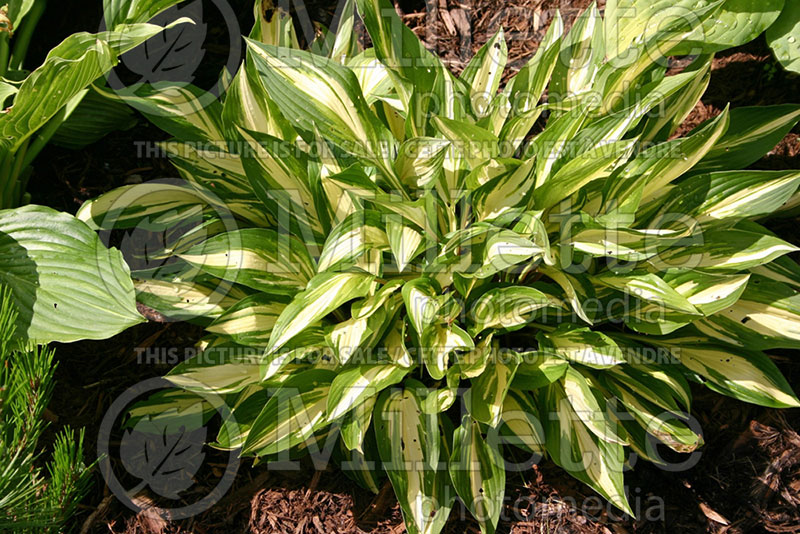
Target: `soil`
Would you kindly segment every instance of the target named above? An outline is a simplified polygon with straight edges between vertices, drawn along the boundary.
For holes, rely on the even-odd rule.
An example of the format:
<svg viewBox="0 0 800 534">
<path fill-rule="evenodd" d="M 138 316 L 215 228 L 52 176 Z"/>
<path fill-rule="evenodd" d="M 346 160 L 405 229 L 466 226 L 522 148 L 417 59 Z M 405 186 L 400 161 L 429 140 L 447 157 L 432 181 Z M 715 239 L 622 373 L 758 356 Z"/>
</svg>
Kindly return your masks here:
<svg viewBox="0 0 800 534">
<path fill-rule="evenodd" d="M 701 422 L 706 441 L 698 464 L 685 472 L 667 472 L 641 461 L 626 477 L 632 503 L 639 519 L 621 518 L 592 492 L 547 461 L 529 471 L 509 477 L 500 532 L 532 533 L 800 533 L 800 410 L 778 411 L 747 405 L 697 387 L 693 415 Z M 71 526 L 84 533 L 333 533 L 399 534 L 404 531 L 399 508 L 387 483 L 377 496 L 360 489 L 335 470 L 318 471 L 306 463 L 299 472 L 272 472 L 244 461 L 231 491 L 210 511 L 185 521 L 169 522 L 152 511 L 135 515 L 113 497 L 96 469 L 94 485 Z M 181 354 L 203 335 L 195 325 L 147 323 L 110 339 L 57 346 L 57 386 L 50 407 L 50 434 L 67 425 L 86 428 L 86 462 L 93 460 L 100 421 L 112 402 L 129 386 L 167 372 L 173 363 L 142 363 L 136 348 L 173 347 Z M 473 54 L 502 25 L 509 37 L 509 72 L 515 72 L 535 51 L 555 8 L 561 8 L 569 25 L 589 0 L 427 0 L 431 10 L 426 12 L 423 0 L 405 0 L 398 8 L 407 24 L 458 73 Z M 165 135 L 142 119 L 134 129 L 112 134 L 84 150 L 73 151 L 51 146 L 37 159 L 30 187 L 34 202 L 74 213 L 84 200 L 120 185 L 176 175 L 164 158 L 138 152 L 139 142 L 165 139 Z M 723 53 L 714 62 L 710 88 L 682 128 L 684 132 L 719 113 L 725 105 L 742 106 L 800 102 L 800 78 L 782 71 L 762 38 L 746 46 Z M 50 10 L 41 24 L 50 38 L 33 45 L 32 58 L 42 59 L 47 49 L 72 31 L 93 30 L 100 10 L 84 1 L 73 0 L 63 9 L 70 17 Z M 800 168 L 800 130 L 796 129 L 753 168 L 773 169 Z M 462 508 L 456 507 L 446 528 L 447 533 L 478 533 L 479 527 Z M 800 362 L 789 352 L 776 360 L 791 384 L 800 384 Z M 219 474 L 212 469 L 201 472 L 195 482 L 200 491 L 215 484 Z M 333 9 L 310 3 L 311 18 L 329 23 Z M 786 240 L 799 241 L 792 220 L 777 229 Z M 233 2 L 245 25 L 252 1 Z M 141 493 L 139 503 L 152 498 Z"/>
</svg>

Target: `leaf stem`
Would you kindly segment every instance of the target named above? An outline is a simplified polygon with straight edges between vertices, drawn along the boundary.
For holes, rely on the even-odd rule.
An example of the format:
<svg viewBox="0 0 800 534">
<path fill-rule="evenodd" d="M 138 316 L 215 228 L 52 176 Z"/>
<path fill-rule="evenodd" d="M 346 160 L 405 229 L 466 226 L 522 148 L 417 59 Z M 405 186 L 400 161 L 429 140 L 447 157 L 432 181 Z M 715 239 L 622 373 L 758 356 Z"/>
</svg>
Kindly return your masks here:
<svg viewBox="0 0 800 534">
<path fill-rule="evenodd" d="M 33 5 L 25 17 L 21 26 L 15 37 L 13 49 L 10 62 L 8 62 L 8 68 L 15 70 L 22 69 L 24 64 L 32 37 L 39 22 L 46 9 L 47 4 L 47 0 L 34 0 Z"/>
<path fill-rule="evenodd" d="M 0 77 L 4 77 L 7 72 L 9 67 L 10 45 L 10 41 L 9 34 L 6 31 L 0 32 Z"/>
</svg>

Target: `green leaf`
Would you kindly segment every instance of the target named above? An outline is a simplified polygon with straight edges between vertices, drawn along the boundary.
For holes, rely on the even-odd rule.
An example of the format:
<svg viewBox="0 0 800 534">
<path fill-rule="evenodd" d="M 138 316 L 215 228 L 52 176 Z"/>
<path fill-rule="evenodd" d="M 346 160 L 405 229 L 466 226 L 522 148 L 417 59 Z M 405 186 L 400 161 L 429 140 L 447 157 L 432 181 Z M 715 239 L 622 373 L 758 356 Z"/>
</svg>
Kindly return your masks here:
<svg viewBox="0 0 800 534">
<path fill-rule="evenodd" d="M 465 403 L 472 418 L 479 422 L 495 427 L 500 423 L 505 398 L 510 388 L 516 371 L 521 362 L 521 357 L 513 351 L 503 351 L 494 355 L 494 359 L 484 372 L 472 380 L 471 386 L 465 395 Z"/>
<path fill-rule="evenodd" d="M 342 441 L 347 450 L 364 452 L 363 444 L 372 420 L 373 412 L 378 396 L 374 395 L 365 399 L 352 410 L 345 414 L 342 421 L 341 430 Z"/>
<path fill-rule="evenodd" d="M 332 421 L 342 416 L 369 398 L 375 396 L 382 390 L 401 381 L 410 370 L 409 368 L 391 364 L 365 364 L 342 371 L 337 375 L 332 384 L 328 399 L 328 420 Z"/>
<path fill-rule="evenodd" d="M 775 408 L 800 407 L 800 403 L 782 374 L 767 356 L 760 352 L 717 346 L 680 346 L 671 348 L 673 354 L 688 369 L 704 377 L 708 386 L 716 391 L 747 402 Z"/>
<path fill-rule="evenodd" d="M 529 319 L 529 314 L 543 308 L 554 304 L 551 298 L 535 288 L 524 286 L 512 286 L 492 289 L 483 294 L 472 307 L 471 312 L 472 325 L 469 330 L 474 336 L 488 328 L 506 329 L 525 324 Z"/>
<path fill-rule="evenodd" d="M 459 427 L 454 434 L 453 443 L 453 450 L 450 458 L 449 469 L 454 488 L 466 506 L 477 520 L 483 534 L 494 534 L 501 512 L 505 488 L 505 470 L 499 443 L 483 437 L 479 423 L 465 413 Z"/>
<path fill-rule="evenodd" d="M 742 169 L 757 161 L 773 149 L 790 131 L 800 119 L 800 106 L 793 104 L 734 108 L 730 112 L 730 124 L 726 132 L 714 145 L 692 171 L 710 171 Z"/>
<path fill-rule="evenodd" d="M 132 109 L 124 103 L 104 97 L 94 90 L 88 90 L 86 95 L 80 102 L 75 109 L 59 127 L 51 139 L 53 144 L 75 150 L 83 148 L 101 139 L 111 132 L 128 130 L 137 124 L 137 120 Z M 0 101 L 0 106 L 4 102 Z"/>
<path fill-rule="evenodd" d="M 484 44 L 476 53 L 461 73 L 460 77 L 471 89 L 471 96 L 470 100 L 475 114 L 478 118 L 483 117 L 487 114 L 490 103 L 498 90 L 506 63 L 508 52 L 502 28 L 500 28 L 491 39 Z"/>
<path fill-rule="evenodd" d="M 88 86 L 115 66 L 120 55 L 163 31 L 164 27 L 148 24 L 135 24 L 124 28 L 123 32 L 110 31 L 93 34 L 83 32 L 71 35 L 49 52 L 43 64 L 29 75 L 22 84 L 11 109 L 0 117 L 0 136 L 13 138 L 12 150 L 16 150 L 27 139 L 52 118 L 77 95 Z M 171 25 L 186 23 L 189 19 L 179 19 Z"/>
<path fill-rule="evenodd" d="M 95 233 L 82 222 L 67 214 L 57 212 L 49 208 L 31 205 L 13 210 L 0 210 L 0 283 L 10 288 L 15 308 L 18 312 L 16 324 L 16 336 L 39 343 L 54 341 L 69 342 L 84 339 L 106 339 L 129 327 L 144 321 L 137 311 L 129 269 L 118 250 L 106 248 Z"/>
<path fill-rule="evenodd" d="M 550 351 L 541 351 L 537 352 L 531 352 L 522 354 L 523 360 L 518 367 L 511 388 L 531 391 L 539 389 L 548 385 L 562 378 L 570 366 L 569 362 L 566 361 L 560 357 L 554 356 Z"/>
<path fill-rule="evenodd" d="M 556 415 L 545 420 L 546 447 L 549 454 L 555 463 L 564 469 L 577 479 L 589 485 L 616 506 L 630 515 L 634 515 L 625 496 L 623 474 L 624 448 L 621 444 L 602 440 L 589 431 L 572 407 L 562 387 L 556 383 L 547 388 L 545 409 Z"/>
<path fill-rule="evenodd" d="M 439 467 L 442 442 L 435 414 L 423 414 L 418 394 L 411 388 L 420 383 L 406 382 L 406 390 L 393 389 L 382 393 L 375 407 L 375 432 L 380 456 L 401 508 L 406 527 L 411 534 L 438 534 L 444 526 L 450 512 L 455 495 L 447 479 L 447 472 Z"/>
<path fill-rule="evenodd" d="M 310 281 L 306 290 L 298 294 L 280 315 L 274 326 L 267 350 L 268 354 L 275 352 L 295 336 L 311 325 L 317 322 L 349 300 L 366 296 L 370 289 L 374 278 L 370 275 L 358 273 L 323 273 L 316 276 Z"/>
<path fill-rule="evenodd" d="M 312 438 L 315 432 L 328 424 L 326 417 L 327 396 L 335 375 L 331 370 L 311 369 L 299 373 L 289 378 L 277 392 L 266 403 L 253 424 L 242 449 L 242 454 L 259 456 L 273 454 L 286 450 L 301 444 Z"/>
<path fill-rule="evenodd" d="M 264 291 L 280 289 L 304 288 L 315 273 L 315 266 L 305 246 L 298 240 L 288 235 L 281 235 L 270 229 L 252 228 L 229 232 L 217 235 L 179 255 L 186 262 L 218 278 Z"/>
<path fill-rule="evenodd" d="M 614 341 L 603 333 L 592 331 L 587 328 L 562 328 L 552 333 L 543 335 L 549 342 L 556 354 L 572 362 L 584 365 L 591 368 L 602 369 L 625 363 L 625 359 L 623 353 Z"/>
<path fill-rule="evenodd" d="M 798 250 L 798 248 L 774 236 L 756 232 L 736 229 L 717 229 L 705 231 L 701 235 L 703 241 L 692 246 L 675 247 L 662 253 L 656 258 L 651 259 L 651 263 L 661 268 L 665 267 L 730 271 L 737 271 L 754 267 L 767 263 L 781 256 Z"/>
<path fill-rule="evenodd" d="M 700 52 L 714 52 L 743 45 L 753 40 L 770 27 L 779 16 L 784 6 L 784 0 L 725 0 L 721 9 L 704 21 L 702 26 L 697 29 L 695 33 L 688 37 L 685 42 L 673 49 L 672 53 L 680 55 L 687 54 L 696 54 Z"/>
<path fill-rule="evenodd" d="M 106 248 L 94 232 L 72 216 L 39 206 L 28 206 L 14 210 L 0 210 L 0 247 L 1 251 L 0 282 L 11 289 L 15 308 L 18 312 L 15 334 L 21 338 L 43 343 L 54 341 L 68 342 L 83 339 L 104 339 L 145 320 L 137 312 L 129 269 L 118 250 Z"/>
<path fill-rule="evenodd" d="M 795 2 L 787 1 L 777 20 L 767 29 L 766 38 L 776 57 L 785 69 L 800 74 L 800 6 Z"/>
</svg>

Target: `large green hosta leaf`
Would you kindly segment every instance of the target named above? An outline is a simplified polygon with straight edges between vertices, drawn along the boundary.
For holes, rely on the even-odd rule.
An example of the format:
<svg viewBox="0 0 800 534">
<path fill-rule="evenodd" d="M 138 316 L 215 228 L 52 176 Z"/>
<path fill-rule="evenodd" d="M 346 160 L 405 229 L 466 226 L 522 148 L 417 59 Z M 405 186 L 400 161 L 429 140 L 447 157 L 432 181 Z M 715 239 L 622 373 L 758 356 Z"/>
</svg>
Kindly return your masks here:
<svg viewBox="0 0 800 534">
<path fill-rule="evenodd" d="M 67 214 L 60 213 L 48 208 L 33 205 L 13 210 L 0 210 L 0 282 L 11 289 L 15 306 L 19 313 L 17 321 L 17 333 L 20 337 L 41 343 L 56 341 L 68 342 L 83 339 L 101 339 L 109 337 L 144 320 L 136 310 L 134 291 L 129 270 L 117 249 L 107 249 L 93 231 L 82 222 Z"/>
</svg>

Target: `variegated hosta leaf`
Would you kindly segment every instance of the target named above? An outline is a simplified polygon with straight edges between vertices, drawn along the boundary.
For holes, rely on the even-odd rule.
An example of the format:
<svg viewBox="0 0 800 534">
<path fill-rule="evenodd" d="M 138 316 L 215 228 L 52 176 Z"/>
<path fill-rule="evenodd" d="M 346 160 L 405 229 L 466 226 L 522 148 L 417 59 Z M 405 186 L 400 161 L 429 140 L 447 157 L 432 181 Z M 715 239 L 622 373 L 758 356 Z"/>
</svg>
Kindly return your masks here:
<svg viewBox="0 0 800 534">
<path fill-rule="evenodd" d="M 701 331 L 732 345 L 761 350 L 769 348 L 800 348 L 800 293 L 781 282 L 758 275 L 753 275 L 739 298 L 706 320 L 696 325 Z"/>
<path fill-rule="evenodd" d="M 269 354 L 274 352 L 299 333 L 320 320 L 347 301 L 366 296 L 373 282 L 374 277 L 368 274 L 354 273 L 323 273 L 313 278 L 309 283 L 306 290 L 298 294 L 279 316 L 274 326 L 267 350 Z"/>
<path fill-rule="evenodd" d="M 575 413 L 584 424 L 597 438 L 610 443 L 627 444 L 624 436 L 617 427 L 617 421 L 609 416 L 604 405 L 604 401 L 600 395 L 595 382 L 575 368 L 569 367 L 560 382 L 564 390 L 565 395 Z"/>
<path fill-rule="evenodd" d="M 319 261 L 318 270 L 322 272 L 333 270 L 340 266 L 349 266 L 363 254 L 372 249 L 385 250 L 389 244 L 380 215 L 373 211 L 356 211 L 348 216 L 331 231 L 326 240 Z"/>
<path fill-rule="evenodd" d="M 181 144 L 167 142 L 162 147 L 169 154 L 171 162 L 186 181 L 196 185 L 199 190 L 209 192 L 225 200 L 226 207 L 236 216 L 258 226 L 273 226 L 276 221 L 255 196 L 253 188 L 248 180 L 240 156 L 217 150 L 201 150 L 187 143 Z"/>
<path fill-rule="evenodd" d="M 193 318 L 217 318 L 248 294 L 220 281 L 213 283 L 198 281 L 193 282 L 178 280 L 160 280 L 150 279 L 135 281 L 136 297 L 138 301 L 170 318 L 177 320 L 185 320 Z"/>
<path fill-rule="evenodd" d="M 600 439 L 589 431 L 572 407 L 561 385 L 554 384 L 546 389 L 545 409 L 551 411 L 554 415 L 545 419 L 546 448 L 553 461 L 579 480 L 589 485 L 616 506 L 631 515 L 633 514 L 625 494 L 623 482 L 623 472 L 624 450 L 621 444 Z"/>
<path fill-rule="evenodd" d="M 488 111 L 489 104 L 498 90 L 507 59 L 508 52 L 502 27 L 494 36 L 481 47 L 462 72 L 460 77 L 471 89 L 471 101 L 475 115 L 480 118 L 485 116 Z"/>
<path fill-rule="evenodd" d="M 449 464 L 450 475 L 456 492 L 478 522 L 483 534 L 494 534 L 500 515 L 505 489 L 505 470 L 500 445 L 495 439 L 483 437 L 479 423 L 466 413 L 453 438 L 453 449 Z"/>
<path fill-rule="evenodd" d="M 269 97 L 267 92 L 258 79 L 258 74 L 251 61 L 241 67 L 232 82 L 226 93 L 222 116 L 224 127 L 228 128 L 230 133 L 235 136 L 239 129 L 262 132 L 286 141 L 292 141 L 297 135 L 293 128 L 281 115 L 276 105 Z"/>
<path fill-rule="evenodd" d="M 783 105 L 734 108 L 730 112 L 730 126 L 725 134 L 697 165 L 695 169 L 705 171 L 732 170 L 744 168 L 755 162 L 775 147 L 800 119 L 800 108 L 795 104 L 785 104 Z"/>
<path fill-rule="evenodd" d="M 318 129 L 329 139 L 351 153 L 362 154 L 379 166 L 388 184 L 399 191 L 403 189 L 387 160 L 384 152 L 391 144 L 391 135 L 367 106 L 355 75 L 349 70 L 335 62 L 298 50 L 293 50 L 289 53 L 273 46 L 248 41 L 248 59 L 253 62 L 266 87 L 272 88 L 271 96 L 284 115 L 293 117 L 298 126 L 308 131 Z"/>
<path fill-rule="evenodd" d="M 650 302 L 667 309 L 690 315 L 700 315 L 696 308 L 682 295 L 657 275 L 643 272 L 636 272 L 627 275 L 604 274 L 593 277 L 594 281 L 599 284 L 620 291 L 644 301 Z"/>
<path fill-rule="evenodd" d="M 473 304 L 471 312 L 473 323 L 469 331 L 475 335 L 488 328 L 512 328 L 526 323 L 529 319 L 529 315 L 539 309 L 554 305 L 553 299 L 540 291 L 531 287 L 523 286 L 512 286 L 488 290 Z"/>
<path fill-rule="evenodd" d="M 485 371 L 478 376 L 472 379 L 472 384 L 465 397 L 465 402 L 472 418 L 479 422 L 495 427 L 500 423 L 504 400 L 508 392 L 521 359 L 519 355 L 512 351 L 506 351 L 502 353 L 496 353 Z"/>
<path fill-rule="evenodd" d="M 603 23 L 596 5 L 594 3 L 580 15 L 567 35 L 562 42 L 560 55 L 552 75 L 549 100 L 558 101 L 589 90 L 592 86 L 595 77 L 605 55 L 605 47 Z"/>
<path fill-rule="evenodd" d="M 260 351 L 253 351 L 230 342 L 219 341 L 205 349 L 198 355 L 179 364 L 167 374 L 167 379 L 176 386 L 189 390 L 201 392 L 212 391 L 219 395 L 238 392 L 255 384 L 260 384 L 262 375 L 261 366 Z"/>
<path fill-rule="evenodd" d="M 418 189 L 427 188 L 435 184 L 441 177 L 447 150 L 450 146 L 450 142 L 443 139 L 418 137 L 407 140 L 400 146 L 395 166 L 398 176 L 402 182 L 412 189 Z"/>
<path fill-rule="evenodd" d="M 229 232 L 215 236 L 178 256 L 188 263 L 216 277 L 263 291 L 294 289 L 303 289 L 316 272 L 315 265 L 303 243 L 289 235 L 281 235 L 272 230 L 254 228 Z"/>
<path fill-rule="evenodd" d="M 419 278 L 405 284 L 402 289 L 402 293 L 405 304 L 406 311 L 410 323 L 418 335 L 422 335 L 428 327 L 434 320 L 439 311 L 440 303 L 438 297 L 440 290 L 438 286 L 434 280 L 427 278 Z"/>
<path fill-rule="evenodd" d="M 619 161 L 627 159 L 634 147 L 636 140 L 630 140 L 607 144 L 585 152 L 565 165 L 556 173 L 539 186 L 534 193 L 534 204 L 537 209 L 545 210 L 552 207 L 562 200 L 568 197 L 590 182 L 610 175 Z"/>
<path fill-rule="evenodd" d="M 500 429 L 511 444 L 519 446 L 529 451 L 540 455 L 544 453 L 545 441 L 544 428 L 540 418 L 539 410 L 532 396 L 526 391 L 510 389 L 505 397 L 502 408 L 502 419 L 503 425 Z"/>
<path fill-rule="evenodd" d="M 356 407 L 367 399 L 375 396 L 383 389 L 399 382 L 411 369 L 393 364 L 366 364 L 344 370 L 333 381 L 328 399 L 328 406 L 327 415 L 329 422 L 337 419 Z"/>
<path fill-rule="evenodd" d="M 526 238 L 514 231 L 502 230 L 492 235 L 487 241 L 484 254 L 484 264 L 474 273 L 470 275 L 479 278 L 489 278 L 497 273 L 529 260 L 531 263 L 541 257 L 546 251 L 545 247 Z"/>
<path fill-rule="evenodd" d="M 264 455 L 277 453 L 303 443 L 314 435 L 316 431 L 328 424 L 326 417 L 327 399 L 335 373 L 327 370 L 313 369 L 299 373 L 286 381 L 278 391 L 266 403 L 252 426 L 242 449 L 242 453 Z"/>
<path fill-rule="evenodd" d="M 622 168 L 605 183 L 603 213 L 610 214 L 616 212 L 623 212 L 620 216 L 622 221 L 632 222 L 631 218 L 640 205 L 646 204 L 654 195 L 658 197 L 662 194 L 663 188 L 690 169 L 707 154 L 728 128 L 729 114 L 727 109 L 709 124 L 694 132 L 689 136 L 651 147 L 637 155 L 632 161 Z"/>
<path fill-rule="evenodd" d="M 150 121 L 182 141 L 208 143 L 212 146 L 217 146 L 224 137 L 221 121 L 222 109 L 218 101 L 209 99 L 201 88 L 190 85 L 162 88 L 147 86 L 138 87 L 134 84 L 135 92 L 113 92 L 109 89 L 98 89 L 105 97 L 120 99 L 145 114 Z"/>
<path fill-rule="evenodd" d="M 449 515 L 455 495 L 451 486 L 446 468 L 439 465 L 443 439 L 440 435 L 436 414 L 423 414 L 418 394 L 414 389 L 423 385 L 414 381 L 406 381 L 406 390 L 396 389 L 386 391 L 381 394 L 375 408 L 374 423 L 380 456 L 401 507 L 406 527 L 413 534 L 436 534 L 441 530 Z"/>
<path fill-rule="evenodd" d="M 778 408 L 799 407 L 800 403 L 784 377 L 768 357 L 761 352 L 749 351 L 727 347 L 711 346 L 682 346 L 670 347 L 673 354 L 685 367 L 706 379 L 706 383 L 710 388 L 738 399 L 760 405 Z"/>
<path fill-rule="evenodd" d="M 421 343 L 422 357 L 428 372 L 432 378 L 439 380 L 445 376 L 449 363 L 449 355 L 456 350 L 470 350 L 475 348 L 473 339 L 466 331 L 455 325 L 445 325 L 435 324 L 426 328 L 421 337 Z"/>
<path fill-rule="evenodd" d="M 534 171 L 534 159 L 530 159 L 511 172 L 503 174 L 487 182 L 473 192 L 473 205 L 479 221 L 496 219 L 502 215 L 524 205 L 528 199 L 535 180 Z"/>
<path fill-rule="evenodd" d="M 548 334 L 542 334 L 551 349 L 560 356 L 572 362 L 598 369 L 605 369 L 625 362 L 623 353 L 613 340 L 601 332 L 594 332 L 587 328 L 564 328 Z"/>
<path fill-rule="evenodd" d="M 137 228 L 154 231 L 161 230 L 189 220 L 199 220 L 203 215 L 212 214 L 223 218 L 230 217 L 230 212 L 221 199 L 212 193 L 186 184 L 159 181 L 142 184 L 123 186 L 84 203 L 75 216 L 94 229 L 105 229 Z"/>
<path fill-rule="evenodd" d="M 693 242 L 681 247 L 676 246 L 664 252 L 649 261 L 660 268 L 696 269 L 716 271 L 738 271 L 760 266 L 791 252 L 796 252 L 798 248 L 783 240 L 773 236 L 747 230 L 733 229 L 716 229 L 702 232 L 699 241 L 692 237 Z"/>
<path fill-rule="evenodd" d="M 654 436 L 662 442 L 677 452 L 691 452 L 697 449 L 703 443 L 703 439 L 683 421 L 684 414 L 664 408 L 666 403 L 664 398 L 651 393 L 651 398 L 655 395 L 655 402 L 643 396 L 638 394 L 641 390 L 647 391 L 645 386 L 625 374 L 627 381 L 621 383 L 609 378 L 603 382 L 621 403 L 639 426 L 647 433 Z M 666 398 L 671 401 L 671 397 Z"/>
<path fill-rule="evenodd" d="M 797 190 L 800 185 L 800 172 L 794 171 L 723 171 L 693 176 L 681 182 L 679 189 L 673 190 L 660 209 L 658 213 L 679 213 L 687 215 L 702 223 L 728 219 L 732 220 L 756 217 L 769 214 L 777 210 L 787 202 Z"/>
<path fill-rule="evenodd" d="M 248 346 L 263 347 L 267 346 L 272 330 L 279 317 L 292 298 L 287 295 L 282 297 L 258 293 L 247 297 L 227 308 L 206 330 L 212 333 L 228 336 L 237 343 Z"/>
<path fill-rule="evenodd" d="M 510 89 L 510 95 L 515 99 L 512 103 L 512 109 L 517 110 L 523 114 L 531 111 L 538 103 L 543 94 L 558 59 L 564 27 L 560 12 L 556 11 L 550 26 L 535 55 L 514 77 L 509 83 L 506 90 Z M 534 124 L 531 123 L 527 130 Z M 523 135 L 529 133 L 525 131 Z M 520 143 L 516 143 L 517 148 Z"/>
</svg>

